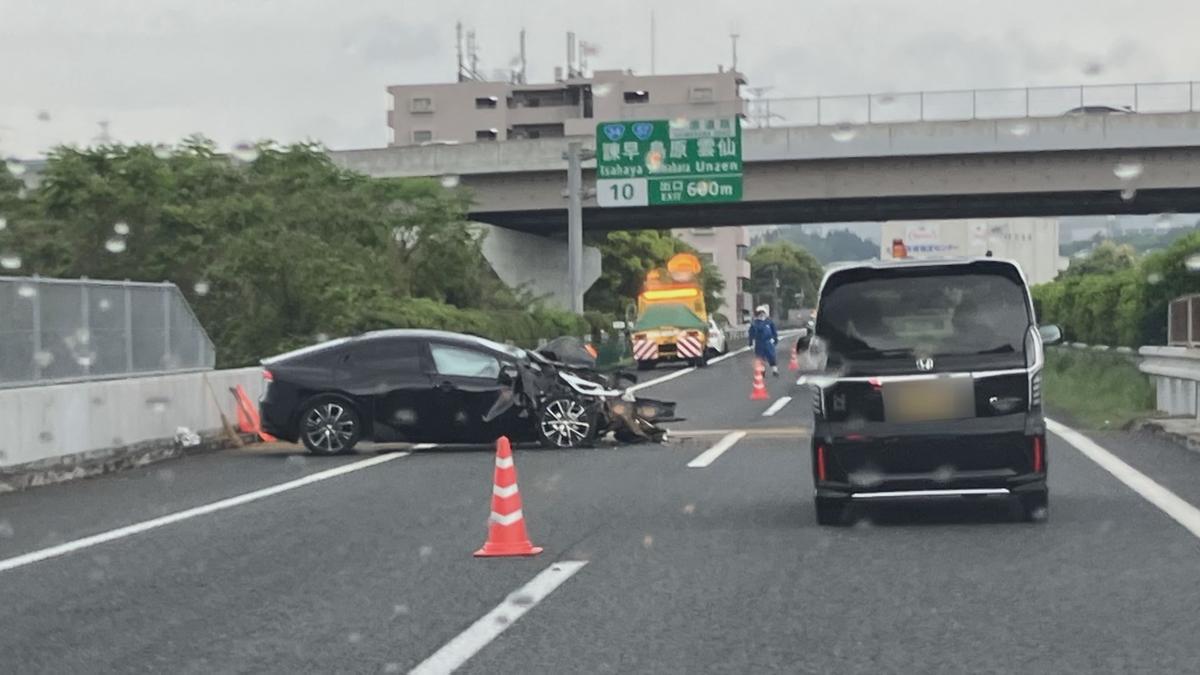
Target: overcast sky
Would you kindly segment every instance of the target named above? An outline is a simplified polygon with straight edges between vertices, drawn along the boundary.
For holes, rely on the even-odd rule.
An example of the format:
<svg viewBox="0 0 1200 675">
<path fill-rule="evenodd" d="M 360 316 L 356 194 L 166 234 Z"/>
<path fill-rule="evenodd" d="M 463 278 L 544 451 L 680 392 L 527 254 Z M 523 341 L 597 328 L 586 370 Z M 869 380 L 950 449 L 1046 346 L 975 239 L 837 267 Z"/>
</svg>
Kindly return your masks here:
<svg viewBox="0 0 1200 675">
<path fill-rule="evenodd" d="M 740 32 L 739 66 L 754 85 L 773 86 L 770 95 L 793 96 L 880 91 L 1200 79 L 1200 4 L 1191 0 L 721 0 L 500 0 L 0 0 L 0 155 L 31 156 L 59 142 L 86 143 L 98 134 L 98 120 L 109 120 L 111 134 L 120 141 L 172 141 L 199 131 L 226 147 L 242 140 L 316 138 L 335 148 L 380 146 L 386 142 L 385 87 L 390 84 L 449 81 L 454 77 L 454 24 L 457 18 L 477 30 L 484 70 L 505 67 L 517 52 L 518 29 L 527 27 L 531 82 L 547 80 L 564 60 L 566 30 L 601 48 L 590 66 L 650 71 L 650 7 L 657 18 L 657 72 L 702 72 L 730 62 L 729 32 Z"/>
</svg>

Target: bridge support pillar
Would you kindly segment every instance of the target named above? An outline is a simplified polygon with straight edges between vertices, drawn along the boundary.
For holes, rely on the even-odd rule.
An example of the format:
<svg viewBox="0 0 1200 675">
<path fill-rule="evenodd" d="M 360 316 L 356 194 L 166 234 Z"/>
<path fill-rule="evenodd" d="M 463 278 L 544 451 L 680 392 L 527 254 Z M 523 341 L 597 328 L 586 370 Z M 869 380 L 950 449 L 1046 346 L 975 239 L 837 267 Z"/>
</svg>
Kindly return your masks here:
<svg viewBox="0 0 1200 675">
<path fill-rule="evenodd" d="M 573 312 L 571 293 L 567 241 L 483 224 L 478 224 L 485 235 L 482 244 L 483 254 L 502 281 L 512 288 L 525 287 L 536 296 L 545 298 L 547 306 Z M 580 295 L 601 277 L 601 253 L 596 247 L 582 246 L 582 267 Z"/>
</svg>

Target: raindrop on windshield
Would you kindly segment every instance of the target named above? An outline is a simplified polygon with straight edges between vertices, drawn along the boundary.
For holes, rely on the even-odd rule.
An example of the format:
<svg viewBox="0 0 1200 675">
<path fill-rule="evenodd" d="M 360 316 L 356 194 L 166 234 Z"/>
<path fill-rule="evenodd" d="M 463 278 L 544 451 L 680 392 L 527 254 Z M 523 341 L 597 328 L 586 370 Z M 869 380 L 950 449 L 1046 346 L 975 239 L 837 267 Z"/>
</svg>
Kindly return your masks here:
<svg viewBox="0 0 1200 675">
<path fill-rule="evenodd" d="M 119 221 L 114 224 L 113 229 L 114 233 L 121 236 L 125 236 L 129 234 L 130 228 L 128 224 L 124 221 Z"/>
<path fill-rule="evenodd" d="M 393 607 L 393 617 L 408 615 L 410 613 L 410 609 L 408 605 L 403 603 L 399 604 L 395 604 Z"/>
<path fill-rule="evenodd" d="M 1174 222 L 1173 214 L 1167 213 L 1163 213 L 1156 218 L 1155 227 L 1161 229 L 1170 229 Z"/>
<path fill-rule="evenodd" d="M 162 414 L 167 410 L 168 404 L 167 399 L 159 398 L 147 399 L 146 402 L 147 407 L 153 412 L 157 414 Z"/>
<path fill-rule="evenodd" d="M 1144 170 L 1144 166 L 1140 161 L 1134 160 L 1126 160 L 1118 163 L 1113 167 L 1113 172 L 1116 177 L 1123 181 L 1128 181 L 1133 180 L 1141 176 Z"/>
<path fill-rule="evenodd" d="M 1136 194 L 1136 188 L 1127 188 L 1122 190 L 1120 194 L 1122 200 L 1127 202 L 1131 201 L 1135 198 Z"/>
<path fill-rule="evenodd" d="M 510 621 L 509 616 L 501 614 L 496 616 L 494 620 L 496 624 L 503 625 L 507 625 Z"/>
<path fill-rule="evenodd" d="M 87 575 L 88 579 L 93 582 L 102 582 L 105 578 L 105 574 L 104 570 L 96 568 L 89 571 Z"/>
<path fill-rule="evenodd" d="M 363 638 L 362 634 L 357 632 L 352 632 L 348 634 L 347 639 L 351 644 L 357 644 L 362 642 Z"/>
<path fill-rule="evenodd" d="M 24 164 L 21 160 L 14 158 L 9 158 L 6 162 L 6 166 L 9 172 L 14 176 L 21 176 L 26 172 L 26 168 Z"/>
<path fill-rule="evenodd" d="M 98 303 L 98 309 L 105 312 L 111 309 L 111 301 L 106 298 L 101 298 Z"/>
<path fill-rule="evenodd" d="M 1099 75 L 1103 72 L 1104 68 L 1103 64 L 1098 61 L 1088 61 L 1083 65 L 1082 70 L 1083 74 L 1090 77 Z"/>
<path fill-rule="evenodd" d="M 246 142 L 240 142 L 233 145 L 231 149 L 231 154 L 239 161 L 247 163 L 253 162 L 259 155 L 259 150 L 254 144 Z"/>
<path fill-rule="evenodd" d="M 831 137 L 838 142 L 848 142 L 853 140 L 857 134 L 857 129 L 848 123 L 842 123 L 835 126 L 831 133 Z"/>
<path fill-rule="evenodd" d="M 39 433 L 39 440 L 45 443 L 53 442 L 54 436 L 52 432 L 48 431 L 43 431 Z"/>
<path fill-rule="evenodd" d="M 642 543 L 643 547 L 648 549 L 652 547 L 654 543 L 654 537 L 650 534 L 646 534 L 643 539 Z"/>
<path fill-rule="evenodd" d="M 398 673 L 402 672 L 401 664 L 394 662 L 390 662 L 384 665 L 383 672 L 386 673 Z"/>
<path fill-rule="evenodd" d="M 298 469 L 303 468 L 307 465 L 307 458 L 302 455 L 289 455 L 285 461 L 285 467 Z"/>
<path fill-rule="evenodd" d="M 51 114 L 46 110 L 39 110 L 36 115 L 36 120 L 43 122 L 49 122 L 51 119 Z"/>
<path fill-rule="evenodd" d="M 36 365 L 41 368 L 49 367 L 54 362 L 54 354 L 45 350 L 39 350 L 34 355 L 33 359 Z"/>
<path fill-rule="evenodd" d="M 1155 272 L 1151 272 L 1153 273 L 1148 274 L 1146 280 L 1148 284 L 1154 285 L 1160 283 L 1162 280 L 1162 274 Z"/>
<path fill-rule="evenodd" d="M 603 97 L 608 95 L 612 90 L 612 84 L 603 83 L 592 86 L 592 93 L 594 97 Z"/>
<path fill-rule="evenodd" d="M 3 217 L 0 217 L 0 231 L 1 231 L 7 228 L 7 219 Z"/>
<path fill-rule="evenodd" d="M 895 96 L 892 94 L 881 94 L 876 97 L 876 101 L 879 105 L 886 106 L 891 104 L 895 102 Z"/>
<path fill-rule="evenodd" d="M 15 270 L 20 268 L 22 263 L 21 257 L 14 253 L 6 252 L 4 253 L 0 253 L 0 268 L 7 270 Z"/>
<path fill-rule="evenodd" d="M 532 596 L 528 594 L 518 594 L 510 597 L 510 602 L 515 605 L 522 607 L 527 607 L 532 606 L 534 600 Z"/>
<path fill-rule="evenodd" d="M 317 343 L 322 343 L 328 341 L 330 338 L 328 334 L 324 333 L 318 333 L 313 337 Z"/>
<path fill-rule="evenodd" d="M 11 538 L 14 534 L 14 529 L 9 521 L 0 519 L 0 538 Z"/>
<path fill-rule="evenodd" d="M 93 354 L 84 354 L 76 357 L 76 363 L 81 367 L 86 368 L 90 368 L 93 364 L 95 358 Z"/>
<path fill-rule="evenodd" d="M 193 285 L 193 289 L 196 294 L 200 296 L 204 296 L 208 294 L 210 287 L 208 282 L 203 280 L 199 280 Z"/>
<path fill-rule="evenodd" d="M 126 250 L 126 240 L 120 237 L 112 237 L 107 240 L 105 244 L 106 250 L 115 254 L 123 252 Z"/>
<path fill-rule="evenodd" d="M 36 287 L 28 283 L 18 285 L 18 294 L 20 297 L 28 299 L 36 296 L 38 292 Z"/>
<path fill-rule="evenodd" d="M 460 179 L 458 175 L 454 175 L 445 175 L 441 177 L 440 182 L 443 188 L 450 189 L 457 187 L 460 183 Z"/>
<path fill-rule="evenodd" d="M 161 160 L 166 160 L 171 158 L 173 154 L 173 151 L 170 145 L 160 143 L 155 145 L 153 148 L 153 153 L 155 157 Z"/>
<path fill-rule="evenodd" d="M 419 548 L 418 554 L 422 559 L 427 558 L 431 555 L 433 551 L 433 547 L 428 545 L 424 545 Z"/>
<path fill-rule="evenodd" d="M 695 512 L 696 508 L 695 504 L 690 503 L 683 506 L 683 513 L 689 515 L 693 514 Z"/>
<path fill-rule="evenodd" d="M 681 129 L 689 127 L 689 122 L 688 118 L 680 116 L 674 118 L 669 121 L 669 128 Z"/>
<path fill-rule="evenodd" d="M 169 468 L 164 468 L 156 471 L 156 476 L 159 481 L 166 483 L 171 483 L 175 480 L 175 475 L 173 470 Z"/>
<path fill-rule="evenodd" d="M 1019 137 L 1025 137 L 1031 132 L 1031 128 L 1029 124 L 1022 122 L 1012 124 L 1009 128 L 1009 133 L 1014 136 Z"/>
<path fill-rule="evenodd" d="M 1184 264 L 1186 269 L 1191 272 L 1196 272 L 1200 271 L 1200 254 L 1197 254 L 1190 256 L 1186 259 Z"/>
</svg>

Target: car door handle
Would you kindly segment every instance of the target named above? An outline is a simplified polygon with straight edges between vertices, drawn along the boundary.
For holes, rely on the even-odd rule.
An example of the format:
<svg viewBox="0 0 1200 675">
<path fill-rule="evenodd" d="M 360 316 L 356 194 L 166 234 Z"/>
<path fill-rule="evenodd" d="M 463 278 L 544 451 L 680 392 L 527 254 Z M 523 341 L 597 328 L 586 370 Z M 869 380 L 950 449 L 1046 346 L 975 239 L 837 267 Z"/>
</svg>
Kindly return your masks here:
<svg viewBox="0 0 1200 675">
<path fill-rule="evenodd" d="M 442 381 L 438 386 L 442 391 L 447 392 L 451 392 L 455 388 L 453 383 L 449 381 Z"/>
</svg>

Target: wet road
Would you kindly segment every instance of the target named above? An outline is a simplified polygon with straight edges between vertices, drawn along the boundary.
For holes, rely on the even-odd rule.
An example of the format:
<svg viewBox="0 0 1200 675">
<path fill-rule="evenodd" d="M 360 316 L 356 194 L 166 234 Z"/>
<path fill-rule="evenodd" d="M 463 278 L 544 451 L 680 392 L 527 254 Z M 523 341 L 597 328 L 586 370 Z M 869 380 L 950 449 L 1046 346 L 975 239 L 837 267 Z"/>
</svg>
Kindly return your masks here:
<svg viewBox="0 0 1200 675">
<path fill-rule="evenodd" d="M 668 444 L 569 451 L 519 448 L 516 459 L 529 532 L 545 552 L 530 559 L 479 560 L 471 556 L 485 536 L 494 459 L 488 449 L 442 449 L 318 459 L 288 448 L 255 448 L 187 458 L 106 477 L 0 496 L 0 652 L 9 672 L 407 672 L 435 654 L 464 662 L 460 672 L 1001 672 L 1200 672 L 1200 538 L 1058 434 L 1049 439 L 1051 518 L 1041 526 L 1019 522 L 1003 501 L 871 505 L 851 528 L 818 528 L 814 522 L 807 454 L 808 396 L 788 377 L 768 378 L 770 401 L 750 401 L 749 357 L 742 354 L 646 388 L 642 395 L 678 400 L 682 421 Z M 1112 433 L 1091 438 L 1185 502 L 1200 505 L 1200 457 L 1155 439 Z"/>
</svg>

